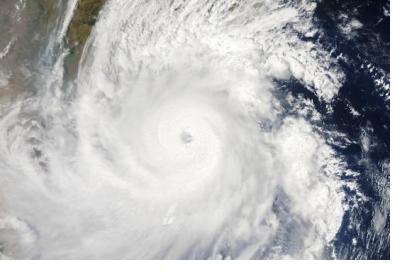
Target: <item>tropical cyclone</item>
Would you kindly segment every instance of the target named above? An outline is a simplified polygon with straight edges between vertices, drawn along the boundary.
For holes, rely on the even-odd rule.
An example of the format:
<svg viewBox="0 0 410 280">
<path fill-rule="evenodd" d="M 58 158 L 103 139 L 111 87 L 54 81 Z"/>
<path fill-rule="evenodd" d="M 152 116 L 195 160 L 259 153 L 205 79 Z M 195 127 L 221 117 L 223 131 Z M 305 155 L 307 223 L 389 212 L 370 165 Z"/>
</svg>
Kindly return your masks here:
<svg viewBox="0 0 410 280">
<path fill-rule="evenodd" d="M 320 117 L 309 104 L 289 97 L 286 102 L 305 108 L 298 114 L 287 115 L 277 92 L 277 82 L 284 79 L 297 79 L 308 87 L 314 88 L 323 100 L 331 101 L 343 80 L 343 75 L 328 54 L 318 46 L 300 40 L 296 34 L 316 32 L 311 20 L 315 5 L 307 1 L 285 4 L 280 1 L 257 2 L 253 1 L 129 1 L 107 1 L 85 47 L 74 95 L 67 98 L 61 87 L 50 87 L 47 94 L 37 97 L 40 118 L 48 124 L 42 125 L 16 112 L 1 120 L 1 128 L 10 128 L 13 121 L 20 119 L 5 137 L 10 140 L 0 147 L 2 169 L 0 175 L 3 204 L 0 229 L 13 232 L 13 238 L 1 236 L 5 256 L 19 258 L 74 258 L 181 259 L 321 258 L 337 232 L 343 217 L 342 171 L 347 167 L 326 142 L 324 135 L 309 116 Z M 36 139 L 36 156 L 29 156 L 30 144 L 17 134 Z"/>
</svg>

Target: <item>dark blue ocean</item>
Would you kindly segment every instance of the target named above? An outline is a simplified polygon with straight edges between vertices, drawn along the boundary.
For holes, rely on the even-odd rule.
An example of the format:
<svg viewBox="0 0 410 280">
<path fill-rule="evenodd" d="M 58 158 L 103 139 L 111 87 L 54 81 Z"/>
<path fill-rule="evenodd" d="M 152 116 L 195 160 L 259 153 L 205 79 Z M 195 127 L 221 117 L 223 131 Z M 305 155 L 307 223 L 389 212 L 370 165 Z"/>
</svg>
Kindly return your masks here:
<svg viewBox="0 0 410 280">
<path fill-rule="evenodd" d="M 324 46 L 331 52 L 333 57 L 338 59 L 339 64 L 346 76 L 345 81 L 339 93 L 330 106 L 318 98 L 315 93 L 294 80 L 283 82 L 283 90 L 312 100 L 317 110 L 325 117 L 324 126 L 341 132 L 348 136 L 348 145 L 332 145 L 348 162 L 350 168 L 358 173 L 358 189 L 366 198 L 357 200 L 357 192 L 348 188 L 345 189 L 347 204 L 357 203 L 351 210 L 345 212 L 343 223 L 333 243 L 332 249 L 327 252 L 329 258 L 336 257 L 340 259 L 390 259 L 390 205 L 389 200 L 390 178 L 390 77 L 390 2 L 385 0 L 365 0 L 361 1 L 327 0 L 318 3 L 315 15 L 315 22 L 321 31 L 312 38 L 303 38 Z M 361 28 L 348 36 L 343 28 L 353 17 L 362 24 Z"/>
</svg>

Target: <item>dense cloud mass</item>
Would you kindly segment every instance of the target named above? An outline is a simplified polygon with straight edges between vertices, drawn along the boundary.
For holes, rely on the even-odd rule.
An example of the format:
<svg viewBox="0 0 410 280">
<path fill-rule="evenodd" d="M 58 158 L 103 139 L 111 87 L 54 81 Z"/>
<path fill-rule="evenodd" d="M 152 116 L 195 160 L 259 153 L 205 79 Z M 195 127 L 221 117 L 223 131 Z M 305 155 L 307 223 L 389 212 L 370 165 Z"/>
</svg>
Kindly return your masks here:
<svg viewBox="0 0 410 280">
<path fill-rule="evenodd" d="M 341 225 L 345 207 L 342 186 L 356 187 L 353 181 L 344 181 L 342 175 L 349 173 L 347 165 L 328 143 L 339 136 L 321 128 L 321 116 L 309 101 L 280 92 L 280 82 L 292 79 L 313 90 L 325 104 L 332 101 L 344 81 L 344 75 L 328 51 L 299 37 L 310 37 L 319 32 L 311 20 L 317 4 L 309 1 L 286 3 L 282 1 L 112 1 L 105 5 L 85 48 L 77 78 L 71 87 L 63 86 L 63 61 L 68 52 L 62 52 L 39 83 L 42 93 L 17 99 L 12 107 L 3 110 L 0 122 L 0 254 L 1 258 L 93 259 L 253 259 L 322 258 Z M 62 23 L 52 42 L 58 44 L 67 27 Z M 67 22 L 72 15 L 69 9 L 64 14 Z"/>
</svg>

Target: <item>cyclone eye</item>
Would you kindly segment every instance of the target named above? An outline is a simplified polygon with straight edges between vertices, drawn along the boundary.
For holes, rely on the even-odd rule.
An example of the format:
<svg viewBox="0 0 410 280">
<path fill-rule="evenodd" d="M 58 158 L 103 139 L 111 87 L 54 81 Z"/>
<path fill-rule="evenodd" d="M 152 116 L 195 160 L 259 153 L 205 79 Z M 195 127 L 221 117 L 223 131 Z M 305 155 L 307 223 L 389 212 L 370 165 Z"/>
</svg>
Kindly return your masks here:
<svg viewBox="0 0 410 280">
<path fill-rule="evenodd" d="M 184 132 L 183 130 L 180 136 L 180 139 L 183 144 L 188 144 L 192 142 L 193 140 L 193 138 L 189 131 L 184 130 Z"/>
</svg>

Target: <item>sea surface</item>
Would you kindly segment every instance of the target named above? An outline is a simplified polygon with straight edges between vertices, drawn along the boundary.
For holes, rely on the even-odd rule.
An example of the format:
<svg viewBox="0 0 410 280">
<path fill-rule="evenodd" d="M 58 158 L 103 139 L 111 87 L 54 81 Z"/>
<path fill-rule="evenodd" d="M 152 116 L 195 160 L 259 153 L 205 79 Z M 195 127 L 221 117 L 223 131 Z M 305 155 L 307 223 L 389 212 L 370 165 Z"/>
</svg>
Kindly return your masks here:
<svg viewBox="0 0 410 280">
<path fill-rule="evenodd" d="M 49 1 L 3 0 L 0 4 L 0 155 L 0 259 L 19 259 L 390 259 L 390 4 L 388 0 L 340 1 L 122 1 L 108 0 L 102 9 L 84 49 L 77 74 L 68 76 L 66 63 L 72 53 L 65 36 L 78 0 L 56 1 L 50 6 Z"/>
</svg>

